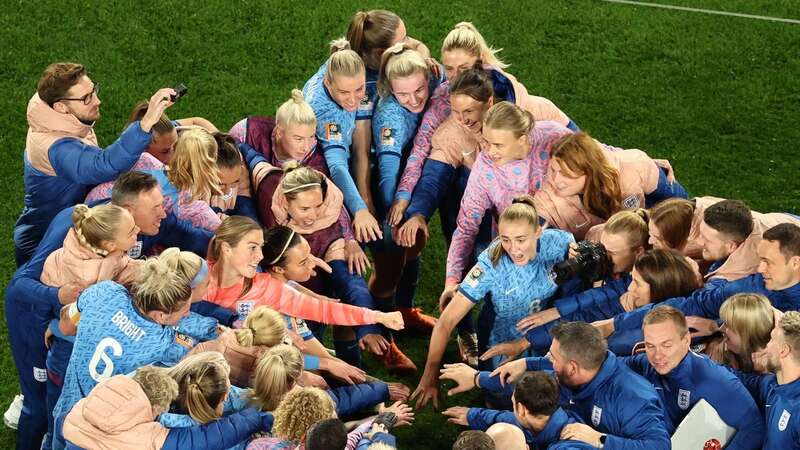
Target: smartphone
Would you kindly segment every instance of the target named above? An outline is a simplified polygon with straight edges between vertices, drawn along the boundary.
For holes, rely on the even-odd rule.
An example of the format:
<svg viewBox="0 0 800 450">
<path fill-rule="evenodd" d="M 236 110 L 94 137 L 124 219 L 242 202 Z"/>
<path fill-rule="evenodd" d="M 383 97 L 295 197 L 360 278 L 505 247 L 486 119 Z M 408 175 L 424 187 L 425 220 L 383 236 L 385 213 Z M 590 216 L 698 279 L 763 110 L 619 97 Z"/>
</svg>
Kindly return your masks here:
<svg viewBox="0 0 800 450">
<path fill-rule="evenodd" d="M 174 87 L 174 89 L 176 93 L 175 95 L 171 95 L 170 98 L 171 102 L 176 102 L 179 100 L 187 93 L 188 89 L 184 84 L 181 83 Z"/>
</svg>

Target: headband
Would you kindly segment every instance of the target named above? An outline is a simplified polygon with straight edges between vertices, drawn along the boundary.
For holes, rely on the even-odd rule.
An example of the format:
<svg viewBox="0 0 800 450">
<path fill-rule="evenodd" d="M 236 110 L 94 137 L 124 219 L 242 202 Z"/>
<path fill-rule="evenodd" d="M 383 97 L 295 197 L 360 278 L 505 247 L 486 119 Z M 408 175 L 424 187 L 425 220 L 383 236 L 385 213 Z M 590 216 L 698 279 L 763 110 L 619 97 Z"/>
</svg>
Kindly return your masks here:
<svg viewBox="0 0 800 450">
<path fill-rule="evenodd" d="M 269 265 L 273 265 L 277 263 L 281 258 L 287 250 L 295 235 L 295 231 L 291 229 L 291 232 L 287 241 L 283 247 L 281 252 L 271 261 L 270 260 Z"/>
<path fill-rule="evenodd" d="M 299 190 L 305 188 L 310 187 L 317 186 L 321 187 L 321 183 L 313 182 L 315 183 L 309 183 L 294 187 L 283 191 L 284 194 Z"/>
<path fill-rule="evenodd" d="M 198 272 L 192 280 L 190 284 L 190 288 L 193 289 L 197 288 L 208 276 L 209 269 L 206 260 L 201 258 L 201 266 Z"/>
</svg>

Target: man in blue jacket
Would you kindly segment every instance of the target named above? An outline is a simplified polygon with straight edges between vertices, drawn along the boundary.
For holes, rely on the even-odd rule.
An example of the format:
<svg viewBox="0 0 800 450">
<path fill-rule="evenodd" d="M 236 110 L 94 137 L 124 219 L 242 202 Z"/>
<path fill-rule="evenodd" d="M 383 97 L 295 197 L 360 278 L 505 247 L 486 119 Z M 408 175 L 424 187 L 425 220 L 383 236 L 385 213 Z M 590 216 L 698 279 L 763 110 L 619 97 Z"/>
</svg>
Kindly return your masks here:
<svg viewBox="0 0 800 450">
<path fill-rule="evenodd" d="M 755 402 L 741 382 L 728 370 L 707 357 L 690 351 L 691 338 L 685 316 L 677 309 L 667 306 L 662 306 L 651 311 L 645 316 L 643 330 L 646 353 L 620 359 L 623 363 L 652 383 L 660 397 L 673 431 L 699 400 L 704 399 L 715 409 L 726 424 L 736 429 L 736 433 L 725 448 L 731 450 L 760 449 L 763 441 L 764 424 Z"/>
<path fill-rule="evenodd" d="M 68 207 L 56 215 L 31 259 L 17 269 L 7 288 L 5 308 L 12 354 L 17 368 L 24 400 L 17 431 L 17 449 L 38 448 L 47 427 L 46 387 L 47 374 L 45 364 L 47 349 L 44 345 L 44 334 L 50 320 L 58 317 L 62 306 L 75 301 L 86 286 L 78 283 L 71 283 L 59 288 L 44 285 L 40 281 L 43 266 L 49 254 L 61 247 L 69 230 L 73 225 L 71 218 L 73 207 Z M 116 182 L 111 202 L 131 212 L 136 225 L 140 228 L 139 241 L 129 253 L 135 258 L 148 253 L 155 246 L 176 247 L 204 255 L 212 233 L 194 227 L 189 223 L 177 220 L 174 215 L 164 213 L 163 200 L 157 181 L 150 175 L 139 172 L 131 172 L 122 175 Z"/>
<path fill-rule="evenodd" d="M 30 258 L 54 216 L 63 209 L 81 202 L 86 196 L 90 186 L 114 180 L 121 174 L 130 169 L 150 144 L 152 137 L 151 128 L 159 120 L 166 108 L 171 105 L 170 96 L 176 93 L 171 89 L 160 89 L 151 97 L 147 111 L 141 121 L 134 123 L 125 130 L 116 142 L 104 149 L 99 147 L 93 126 L 100 116 L 99 85 L 89 78 L 83 65 L 63 62 L 50 65 L 44 71 L 38 83 L 37 91 L 30 99 L 27 110 L 28 129 L 24 159 L 24 178 L 25 188 L 24 207 L 14 229 L 15 255 L 18 268 Z"/>
<path fill-rule="evenodd" d="M 738 280 L 697 290 L 687 297 L 673 298 L 660 303 L 678 308 L 687 316 L 697 316 L 715 320 L 719 318 L 719 310 L 723 302 L 736 293 L 758 293 L 767 297 L 776 309 L 783 311 L 800 309 L 800 247 L 794 244 L 800 241 L 800 226 L 788 223 L 782 223 L 765 231 L 757 247 L 757 253 L 761 260 L 757 273 Z M 640 328 L 645 315 L 657 305 L 649 304 L 632 311 L 618 315 L 610 322 L 605 323 L 604 334 Z M 695 321 L 704 330 L 698 330 L 708 334 L 717 331 L 716 322 L 710 321 Z"/>
<path fill-rule="evenodd" d="M 766 434 L 763 450 L 800 450 L 800 312 L 791 311 L 784 314 L 777 320 L 766 348 L 757 358 L 765 360 L 766 368 L 773 374 L 763 375 L 736 373 L 748 388 L 766 417 Z M 800 251 L 800 241 L 796 241 L 795 245 Z"/>
<path fill-rule="evenodd" d="M 589 449 L 596 448 L 583 442 L 571 440 L 561 440 L 562 432 L 568 424 L 580 423 L 581 419 L 573 411 L 566 411 L 559 406 L 559 390 L 557 381 L 553 376 L 545 372 L 527 372 L 516 383 L 512 398 L 513 412 L 478 408 L 453 407 L 442 413 L 450 417 L 453 422 L 468 425 L 471 429 L 486 430 L 493 424 L 498 423 L 513 424 L 523 429 L 526 442 L 538 449 L 546 450 L 565 449 Z"/>
<path fill-rule="evenodd" d="M 598 329 L 584 322 L 567 322 L 558 325 L 552 329 L 553 340 L 548 357 L 535 357 L 516 360 L 499 367 L 492 373 L 476 371 L 463 364 L 446 366 L 440 378 L 455 380 L 459 385 L 449 391 L 448 395 L 468 390 L 476 386 L 489 391 L 502 391 L 509 395 L 510 383 L 516 381 L 527 371 L 547 370 L 555 372 L 560 385 L 560 403 L 564 409 L 577 415 L 584 423 L 566 424 L 560 437 L 584 442 L 597 447 L 612 449 L 638 449 L 657 450 L 670 448 L 670 439 L 661 401 L 651 384 L 621 363 L 615 355 L 607 350 L 607 346 Z"/>
</svg>

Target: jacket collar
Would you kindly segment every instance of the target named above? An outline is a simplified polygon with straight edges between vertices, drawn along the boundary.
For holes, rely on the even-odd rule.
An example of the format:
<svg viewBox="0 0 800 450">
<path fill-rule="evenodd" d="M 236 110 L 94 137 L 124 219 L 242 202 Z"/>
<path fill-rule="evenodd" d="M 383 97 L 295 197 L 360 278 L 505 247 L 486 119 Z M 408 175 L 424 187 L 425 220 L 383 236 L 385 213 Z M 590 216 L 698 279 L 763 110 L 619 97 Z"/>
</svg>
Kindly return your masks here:
<svg viewBox="0 0 800 450">
<path fill-rule="evenodd" d="M 616 371 L 619 365 L 616 357 L 611 351 L 607 351 L 607 355 L 606 358 L 595 377 L 588 383 L 575 389 L 569 389 L 572 395 L 576 399 L 585 399 L 593 396 L 599 387 L 606 383 L 613 375 Z"/>
<path fill-rule="evenodd" d="M 552 443 L 560 440 L 561 432 L 564 426 L 575 421 L 563 409 L 559 407 L 550 417 L 544 429 L 533 437 L 533 442 L 536 448 L 540 448 L 545 449 Z"/>
</svg>

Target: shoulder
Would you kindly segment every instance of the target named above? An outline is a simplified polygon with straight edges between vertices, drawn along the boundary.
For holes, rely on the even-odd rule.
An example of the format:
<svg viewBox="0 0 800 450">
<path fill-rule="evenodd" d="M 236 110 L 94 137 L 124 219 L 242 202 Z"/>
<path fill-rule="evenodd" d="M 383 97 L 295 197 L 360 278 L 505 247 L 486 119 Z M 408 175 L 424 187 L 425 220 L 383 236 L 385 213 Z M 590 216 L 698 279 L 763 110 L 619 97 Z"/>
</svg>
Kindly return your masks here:
<svg viewBox="0 0 800 450">
<path fill-rule="evenodd" d="M 97 295 L 112 298 L 121 297 L 128 298 L 128 292 L 124 286 L 114 281 L 107 280 L 96 283 L 83 291 L 82 295 Z"/>
<path fill-rule="evenodd" d="M 113 281 L 101 281 L 89 287 L 82 292 L 78 299 L 78 303 L 79 309 L 84 310 L 90 305 L 101 305 L 112 306 L 119 303 L 129 304 L 129 300 L 128 292 L 125 287 Z"/>
<path fill-rule="evenodd" d="M 393 95 L 390 95 L 377 101 L 373 117 L 373 128 L 378 127 L 397 127 L 403 125 L 402 121 L 398 121 L 397 119 L 402 117 L 404 109 L 399 103 Z"/>
<path fill-rule="evenodd" d="M 564 259 L 570 243 L 576 242 L 572 234 L 566 231 L 552 228 L 548 228 L 543 231 L 540 241 L 542 247 L 539 251 L 548 259 L 558 260 L 559 261 Z"/>
<path fill-rule="evenodd" d="M 615 388 L 614 393 L 623 398 L 626 402 L 629 401 L 633 403 L 641 403 L 658 402 L 658 397 L 651 383 L 643 377 L 632 370 L 623 361 L 617 361 L 617 373 L 612 375 L 612 383 Z"/>
</svg>

